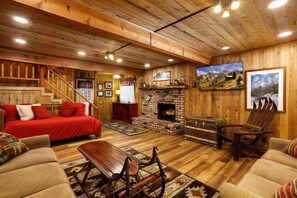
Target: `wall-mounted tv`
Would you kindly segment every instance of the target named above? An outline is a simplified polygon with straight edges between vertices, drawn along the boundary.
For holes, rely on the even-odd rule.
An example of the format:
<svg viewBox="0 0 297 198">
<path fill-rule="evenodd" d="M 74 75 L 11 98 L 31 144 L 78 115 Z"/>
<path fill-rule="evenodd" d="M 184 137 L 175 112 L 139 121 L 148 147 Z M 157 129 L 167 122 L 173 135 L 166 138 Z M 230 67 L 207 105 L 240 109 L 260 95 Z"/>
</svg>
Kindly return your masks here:
<svg viewBox="0 0 297 198">
<path fill-rule="evenodd" d="M 235 90 L 244 88 L 243 62 L 231 62 L 233 63 L 229 63 L 217 65 L 201 67 L 197 67 L 196 69 L 196 73 L 198 84 L 200 90 L 228 90 L 233 89 Z"/>
</svg>

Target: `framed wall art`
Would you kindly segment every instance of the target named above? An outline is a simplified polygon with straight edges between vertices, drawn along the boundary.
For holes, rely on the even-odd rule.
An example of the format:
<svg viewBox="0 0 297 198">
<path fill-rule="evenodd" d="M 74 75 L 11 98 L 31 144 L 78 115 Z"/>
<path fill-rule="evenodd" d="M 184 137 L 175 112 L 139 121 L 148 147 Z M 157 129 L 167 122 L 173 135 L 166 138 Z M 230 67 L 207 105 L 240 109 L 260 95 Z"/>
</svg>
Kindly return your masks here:
<svg viewBox="0 0 297 198">
<path fill-rule="evenodd" d="M 171 74 L 171 72 L 169 71 L 165 71 L 167 72 L 154 73 L 153 76 L 153 81 L 166 81 L 170 80 Z"/>
<path fill-rule="evenodd" d="M 111 90 L 106 90 L 105 93 L 105 97 L 112 97 L 112 93 L 113 94 Z"/>
<path fill-rule="evenodd" d="M 105 89 L 112 89 L 112 82 L 108 81 L 107 80 L 104 84 Z"/>
<path fill-rule="evenodd" d="M 98 90 L 103 90 L 103 84 L 100 84 L 99 82 L 98 86 Z"/>
<path fill-rule="evenodd" d="M 253 103 L 256 102 L 257 106 L 260 98 L 264 102 L 264 98 L 271 98 L 275 103 L 278 109 L 278 112 L 286 112 L 286 99 L 285 95 L 286 85 L 286 67 L 277 67 L 275 68 L 266 69 L 252 70 L 246 71 L 245 80 L 246 78 L 246 109 L 253 109 Z"/>
<path fill-rule="evenodd" d="M 103 91 L 97 91 L 97 96 L 102 97 L 103 97 Z"/>
</svg>

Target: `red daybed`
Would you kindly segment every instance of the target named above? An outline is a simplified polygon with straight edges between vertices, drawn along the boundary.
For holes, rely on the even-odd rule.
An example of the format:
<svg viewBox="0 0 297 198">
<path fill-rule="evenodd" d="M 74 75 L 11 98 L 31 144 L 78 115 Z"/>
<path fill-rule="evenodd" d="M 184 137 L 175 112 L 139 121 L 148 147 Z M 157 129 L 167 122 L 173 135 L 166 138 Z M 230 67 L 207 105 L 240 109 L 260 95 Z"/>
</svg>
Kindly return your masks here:
<svg viewBox="0 0 297 198">
<path fill-rule="evenodd" d="M 0 108 L 0 127 L 2 131 L 11 134 L 17 138 L 21 138 L 40 135 L 47 134 L 49 135 L 51 141 L 54 141 L 76 137 L 83 136 L 95 135 L 96 138 L 101 136 L 101 122 L 96 118 L 92 116 L 73 116 L 69 117 L 57 116 L 52 116 L 48 118 L 42 119 L 35 119 L 23 121 L 18 119 L 16 120 L 11 120 L 7 122 L 4 122 L 5 118 L 5 111 Z"/>
</svg>

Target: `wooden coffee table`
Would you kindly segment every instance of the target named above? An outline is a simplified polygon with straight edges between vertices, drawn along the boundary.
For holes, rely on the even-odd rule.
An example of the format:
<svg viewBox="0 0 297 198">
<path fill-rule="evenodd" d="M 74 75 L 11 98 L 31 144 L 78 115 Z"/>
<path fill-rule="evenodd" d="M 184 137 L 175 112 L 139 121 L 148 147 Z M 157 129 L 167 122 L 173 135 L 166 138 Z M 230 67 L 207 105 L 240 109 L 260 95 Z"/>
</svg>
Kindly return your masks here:
<svg viewBox="0 0 297 198">
<path fill-rule="evenodd" d="M 142 162 L 134 156 L 128 154 L 120 149 L 107 142 L 103 141 L 97 141 L 93 142 L 86 143 L 78 147 L 78 151 L 82 153 L 89 162 L 78 172 L 73 172 L 74 176 L 79 184 L 87 195 L 89 197 L 91 197 L 87 191 L 85 183 L 87 179 L 89 173 L 92 168 L 95 167 L 106 177 L 108 181 L 104 192 L 108 198 L 112 193 L 112 182 L 116 181 L 125 176 L 134 176 L 139 180 L 138 171 L 138 165 Z M 82 181 L 78 178 L 77 174 L 86 170 L 86 172 Z M 128 173 L 128 175 L 125 174 Z"/>
</svg>

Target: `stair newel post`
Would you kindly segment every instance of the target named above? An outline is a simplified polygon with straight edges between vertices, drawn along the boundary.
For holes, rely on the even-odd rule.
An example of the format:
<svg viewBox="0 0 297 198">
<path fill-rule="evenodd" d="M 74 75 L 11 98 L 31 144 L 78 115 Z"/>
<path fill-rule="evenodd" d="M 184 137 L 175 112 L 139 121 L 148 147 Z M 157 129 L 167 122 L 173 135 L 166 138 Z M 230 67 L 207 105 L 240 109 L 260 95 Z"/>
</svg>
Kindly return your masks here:
<svg viewBox="0 0 297 198">
<path fill-rule="evenodd" d="M 44 77 L 44 66 L 40 66 L 40 77 L 39 75 L 40 79 L 40 86 L 43 87 L 45 86 Z"/>
</svg>

